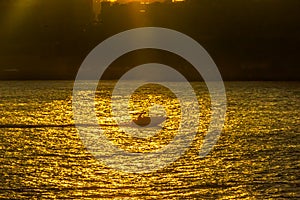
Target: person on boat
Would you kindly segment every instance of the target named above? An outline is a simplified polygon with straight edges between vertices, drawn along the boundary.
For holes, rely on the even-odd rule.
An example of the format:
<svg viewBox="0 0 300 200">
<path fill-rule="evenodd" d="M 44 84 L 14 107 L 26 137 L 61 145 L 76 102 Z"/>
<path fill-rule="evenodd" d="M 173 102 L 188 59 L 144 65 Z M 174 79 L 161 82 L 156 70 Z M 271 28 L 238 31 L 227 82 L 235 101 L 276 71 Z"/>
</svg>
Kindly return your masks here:
<svg viewBox="0 0 300 200">
<path fill-rule="evenodd" d="M 137 119 L 134 119 L 133 122 L 138 125 L 143 127 L 146 126 L 147 126 L 151 124 L 151 126 L 157 126 L 167 119 L 164 117 L 154 117 L 150 118 L 149 116 L 144 116 L 145 113 L 140 113 Z"/>
</svg>

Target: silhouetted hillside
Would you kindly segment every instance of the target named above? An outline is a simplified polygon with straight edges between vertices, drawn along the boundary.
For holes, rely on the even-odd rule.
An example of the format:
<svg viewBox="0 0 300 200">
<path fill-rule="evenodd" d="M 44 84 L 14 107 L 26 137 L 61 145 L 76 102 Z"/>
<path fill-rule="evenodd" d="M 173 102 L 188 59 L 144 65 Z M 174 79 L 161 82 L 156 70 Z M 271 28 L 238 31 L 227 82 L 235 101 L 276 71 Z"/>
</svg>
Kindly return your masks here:
<svg viewBox="0 0 300 200">
<path fill-rule="evenodd" d="M 300 11 L 300 1 L 293 0 L 189 0 L 185 2 L 175 3 L 166 2 L 162 3 L 141 4 L 136 2 L 125 4 L 103 2 L 101 14 L 95 18 L 93 12 L 92 1 L 86 0 L 46 0 L 40 1 L 0 0 L 0 35 L 1 39 L 0 58 L 0 79 L 74 79 L 80 64 L 89 52 L 102 41 L 115 34 L 128 29 L 147 26 L 156 26 L 174 29 L 182 32 L 192 37 L 205 47 L 217 64 L 225 80 L 300 80 Z M 132 55 L 127 58 L 123 57 L 114 71 L 119 73 L 143 61 L 135 62 L 142 58 L 171 65 L 176 65 L 175 58 L 171 56 L 164 57 L 162 52 L 151 53 L 144 51 Z M 182 69 L 189 69 L 190 65 L 182 60 Z M 105 78 L 109 79 L 116 77 L 107 75 Z"/>
</svg>

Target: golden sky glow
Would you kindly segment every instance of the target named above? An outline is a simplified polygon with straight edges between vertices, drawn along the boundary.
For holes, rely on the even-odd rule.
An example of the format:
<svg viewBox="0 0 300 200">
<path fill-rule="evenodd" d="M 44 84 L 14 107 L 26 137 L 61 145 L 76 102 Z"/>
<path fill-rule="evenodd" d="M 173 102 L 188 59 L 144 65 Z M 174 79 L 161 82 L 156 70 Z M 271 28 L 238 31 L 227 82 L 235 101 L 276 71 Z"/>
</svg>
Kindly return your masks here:
<svg viewBox="0 0 300 200">
<path fill-rule="evenodd" d="M 124 3 L 133 2 L 137 1 L 146 3 L 159 2 L 163 2 L 166 0 L 95 0 L 98 1 L 104 1 L 117 2 Z M 185 0 L 171 0 L 174 2 L 178 2 L 183 1 Z"/>
<path fill-rule="evenodd" d="M 97 16 L 101 12 L 101 8 L 100 3 L 103 2 L 117 2 L 122 4 L 124 3 L 137 2 L 141 2 L 141 4 L 149 4 L 155 2 L 164 2 L 167 0 L 93 0 L 94 7 L 93 5 L 94 12 L 96 15 Z M 186 0 L 184 0 L 172 0 L 172 2 L 182 2 Z M 145 12 L 145 10 L 140 10 L 140 12 Z"/>
</svg>

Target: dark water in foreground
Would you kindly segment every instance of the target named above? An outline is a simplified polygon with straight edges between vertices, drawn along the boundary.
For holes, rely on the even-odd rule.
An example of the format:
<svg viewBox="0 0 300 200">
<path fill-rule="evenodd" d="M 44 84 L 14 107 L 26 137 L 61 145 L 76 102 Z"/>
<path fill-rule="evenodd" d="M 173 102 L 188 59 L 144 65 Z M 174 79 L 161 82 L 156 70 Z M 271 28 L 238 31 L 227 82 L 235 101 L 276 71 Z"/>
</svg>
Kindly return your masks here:
<svg viewBox="0 0 300 200">
<path fill-rule="evenodd" d="M 129 198 L 136 199 L 147 198 L 186 199 L 190 198 L 197 199 L 235 199 L 300 198 L 300 177 L 299 173 L 300 165 L 300 82 L 232 82 L 226 83 L 228 102 L 228 107 L 225 127 L 219 140 L 211 153 L 204 160 L 198 157 L 202 136 L 205 132 L 207 123 L 202 124 L 199 129 L 199 133 L 190 150 L 181 158 L 167 167 L 154 173 L 142 174 L 131 174 L 117 171 L 109 168 L 92 157 L 87 151 L 83 145 L 74 126 L 72 108 L 72 82 L 62 81 L 55 82 L 47 81 L 37 81 L 33 82 L 0 82 L 0 199 L 87 199 L 110 198 Z M 203 119 L 209 119 L 208 105 L 209 99 L 206 93 L 204 85 L 199 83 L 197 93 L 203 108 Z M 101 110 L 106 106 L 107 96 L 102 96 L 111 85 L 107 82 L 107 88 L 103 89 L 98 97 L 99 103 L 99 116 L 104 115 Z M 162 145 L 163 141 L 154 141 L 150 149 Z M 132 146 L 137 145 L 133 139 L 127 137 Z M 129 148 L 125 138 L 121 146 Z"/>
</svg>

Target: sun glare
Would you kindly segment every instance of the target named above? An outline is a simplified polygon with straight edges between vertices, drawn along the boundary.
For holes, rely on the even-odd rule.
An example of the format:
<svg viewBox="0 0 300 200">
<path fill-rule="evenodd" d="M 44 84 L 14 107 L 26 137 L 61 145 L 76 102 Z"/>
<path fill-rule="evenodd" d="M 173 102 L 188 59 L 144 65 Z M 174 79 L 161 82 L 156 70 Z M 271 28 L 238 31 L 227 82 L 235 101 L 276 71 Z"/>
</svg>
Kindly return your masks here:
<svg viewBox="0 0 300 200">
<path fill-rule="evenodd" d="M 134 2 L 140 2 L 146 4 L 156 2 L 164 2 L 167 0 L 108 0 L 106 1 L 113 2 L 125 3 Z M 186 0 L 172 0 L 172 2 L 181 2 Z M 103 0 L 101 1 L 105 1 L 107 0 Z M 96 0 L 98 1 L 100 0 Z"/>
</svg>

